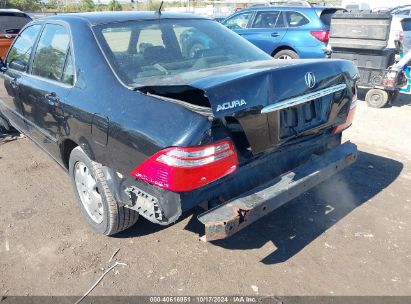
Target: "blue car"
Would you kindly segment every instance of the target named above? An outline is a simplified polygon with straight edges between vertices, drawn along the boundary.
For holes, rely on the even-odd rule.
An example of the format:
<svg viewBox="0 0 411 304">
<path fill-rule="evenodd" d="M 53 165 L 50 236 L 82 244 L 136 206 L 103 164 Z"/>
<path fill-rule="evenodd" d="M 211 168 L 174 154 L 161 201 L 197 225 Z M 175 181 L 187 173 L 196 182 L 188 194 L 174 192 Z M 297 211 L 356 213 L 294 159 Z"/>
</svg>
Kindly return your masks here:
<svg viewBox="0 0 411 304">
<path fill-rule="evenodd" d="M 267 53 L 278 59 L 315 58 L 321 58 L 326 57 L 326 47 L 328 42 L 331 17 L 340 8 L 318 7 L 300 7 L 278 6 L 270 6 L 266 7 L 255 7 L 242 10 L 225 19 L 222 24 L 234 31 Z"/>
</svg>

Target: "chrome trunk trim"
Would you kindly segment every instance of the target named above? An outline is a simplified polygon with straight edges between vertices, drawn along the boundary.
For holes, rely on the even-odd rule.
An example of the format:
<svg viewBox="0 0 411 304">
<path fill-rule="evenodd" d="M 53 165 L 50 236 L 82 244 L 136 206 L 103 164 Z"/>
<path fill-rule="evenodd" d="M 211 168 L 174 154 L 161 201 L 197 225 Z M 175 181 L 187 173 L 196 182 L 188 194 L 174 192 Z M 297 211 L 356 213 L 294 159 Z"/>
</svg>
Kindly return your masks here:
<svg viewBox="0 0 411 304">
<path fill-rule="evenodd" d="M 272 104 L 265 107 L 261 110 L 262 114 L 280 110 L 286 108 L 299 105 L 315 99 L 320 98 L 339 91 L 343 90 L 348 86 L 345 84 L 340 84 L 334 86 L 304 95 L 278 102 L 279 103 Z"/>
</svg>

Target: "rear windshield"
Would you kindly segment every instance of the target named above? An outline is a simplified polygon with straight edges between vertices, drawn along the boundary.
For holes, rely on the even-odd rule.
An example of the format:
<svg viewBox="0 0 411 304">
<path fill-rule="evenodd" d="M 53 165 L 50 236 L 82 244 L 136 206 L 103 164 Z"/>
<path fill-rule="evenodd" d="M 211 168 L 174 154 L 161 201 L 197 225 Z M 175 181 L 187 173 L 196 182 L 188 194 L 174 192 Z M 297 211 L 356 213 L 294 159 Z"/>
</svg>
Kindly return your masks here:
<svg viewBox="0 0 411 304">
<path fill-rule="evenodd" d="M 24 14 L 20 13 L 12 13 L 0 12 L 0 34 L 17 34 L 21 29 L 26 24 L 32 20 L 29 17 Z"/>
<path fill-rule="evenodd" d="M 120 79 L 128 86 L 138 87 L 155 83 L 163 78 L 168 78 L 174 75 L 190 80 L 195 77 L 198 71 L 211 68 L 246 62 L 271 59 L 271 57 L 216 21 L 196 19 L 161 19 L 163 20 L 133 21 L 100 25 L 93 28 L 98 41 L 110 64 Z"/>
<path fill-rule="evenodd" d="M 326 9 L 321 12 L 320 18 L 323 24 L 327 25 L 325 26 L 330 26 L 332 17 L 338 10 L 339 9 Z"/>
<path fill-rule="evenodd" d="M 405 19 L 401 21 L 402 27 L 404 32 L 405 31 L 411 31 L 411 19 Z"/>
</svg>

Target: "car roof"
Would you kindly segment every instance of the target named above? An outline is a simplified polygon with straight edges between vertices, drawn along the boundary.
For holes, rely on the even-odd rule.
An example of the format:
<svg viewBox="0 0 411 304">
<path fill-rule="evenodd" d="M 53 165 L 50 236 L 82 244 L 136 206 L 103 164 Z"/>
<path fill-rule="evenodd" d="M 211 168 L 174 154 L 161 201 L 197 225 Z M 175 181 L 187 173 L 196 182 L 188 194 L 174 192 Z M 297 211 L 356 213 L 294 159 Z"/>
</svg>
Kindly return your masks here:
<svg viewBox="0 0 411 304">
<path fill-rule="evenodd" d="M 75 20 L 80 20 L 85 21 L 92 25 L 104 24 L 106 23 L 121 22 L 141 20 L 170 19 L 209 19 L 202 16 L 186 13 L 175 13 L 163 12 L 159 15 L 153 11 L 117 11 L 115 12 L 98 12 L 76 13 L 71 13 L 55 15 L 42 18 L 42 20 L 60 20 L 69 22 Z"/>
<path fill-rule="evenodd" d="M 259 7 L 254 7 L 246 8 L 240 11 L 240 12 L 247 11 L 251 11 L 260 10 L 258 11 L 266 10 L 268 11 L 276 9 L 281 10 L 286 10 L 305 11 L 322 11 L 328 9 L 334 9 L 339 10 L 344 8 L 339 7 L 325 6 L 306 7 L 300 6 L 261 6 Z"/>
</svg>

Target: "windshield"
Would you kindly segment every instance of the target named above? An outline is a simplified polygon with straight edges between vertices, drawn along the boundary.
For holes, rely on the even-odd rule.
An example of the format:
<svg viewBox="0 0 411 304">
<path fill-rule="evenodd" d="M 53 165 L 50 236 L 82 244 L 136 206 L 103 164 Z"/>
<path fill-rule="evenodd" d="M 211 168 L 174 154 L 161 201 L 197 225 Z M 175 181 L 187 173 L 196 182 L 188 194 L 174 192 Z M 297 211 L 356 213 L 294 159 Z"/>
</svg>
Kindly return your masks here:
<svg viewBox="0 0 411 304">
<path fill-rule="evenodd" d="M 211 20 L 187 19 L 164 19 L 160 20 L 137 21 L 99 25 L 94 28 L 97 39 L 110 64 L 120 79 L 128 86 L 139 87 L 159 81 L 163 78 L 178 75 L 187 79 L 194 78 L 197 71 L 210 68 L 246 62 L 271 59 L 272 58 L 247 41 L 217 22 Z"/>
</svg>

